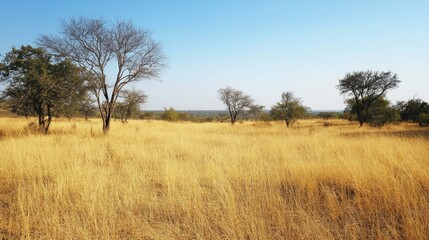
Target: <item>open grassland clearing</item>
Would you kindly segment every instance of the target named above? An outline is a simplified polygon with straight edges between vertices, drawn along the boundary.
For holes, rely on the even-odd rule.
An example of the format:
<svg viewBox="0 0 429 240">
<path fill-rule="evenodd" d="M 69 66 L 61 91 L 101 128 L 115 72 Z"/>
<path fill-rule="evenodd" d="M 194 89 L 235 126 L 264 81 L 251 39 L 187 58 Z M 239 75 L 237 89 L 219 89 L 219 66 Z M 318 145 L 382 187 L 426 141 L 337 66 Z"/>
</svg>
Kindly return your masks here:
<svg viewBox="0 0 429 240">
<path fill-rule="evenodd" d="M 100 120 L 55 120 L 48 135 L 34 133 L 26 118 L 0 118 L 0 239 L 28 238 L 32 239 L 51 238 L 98 239 L 124 238 L 145 239 L 424 239 L 429 236 L 429 129 L 406 124 L 377 128 L 359 127 L 339 120 L 326 124 L 321 120 L 300 121 L 295 128 L 288 129 L 281 123 L 259 123 L 247 122 L 234 126 L 224 123 L 172 123 L 160 121 L 132 121 L 124 125 L 115 121 L 108 136 L 103 136 Z"/>
</svg>

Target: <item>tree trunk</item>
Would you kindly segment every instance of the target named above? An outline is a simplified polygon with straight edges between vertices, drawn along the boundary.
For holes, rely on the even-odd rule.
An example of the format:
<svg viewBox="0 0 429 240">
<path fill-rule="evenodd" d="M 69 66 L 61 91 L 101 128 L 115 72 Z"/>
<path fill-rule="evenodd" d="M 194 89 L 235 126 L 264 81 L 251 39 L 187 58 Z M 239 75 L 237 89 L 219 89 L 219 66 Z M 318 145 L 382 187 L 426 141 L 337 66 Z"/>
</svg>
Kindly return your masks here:
<svg viewBox="0 0 429 240">
<path fill-rule="evenodd" d="M 238 113 L 234 113 L 232 119 L 232 125 L 235 125 L 237 118 Z"/>
<path fill-rule="evenodd" d="M 107 115 L 105 120 L 103 122 L 103 134 L 107 135 L 109 133 L 110 129 L 110 115 Z"/>
<path fill-rule="evenodd" d="M 43 128 L 44 134 L 47 134 L 51 123 L 52 118 L 50 117 L 48 117 L 47 121 L 46 119 L 43 125 Z"/>
<path fill-rule="evenodd" d="M 110 106 L 112 105 L 108 106 L 107 107 L 105 116 L 104 114 L 103 125 L 103 134 L 106 135 L 109 133 L 110 129 L 110 125 L 113 114 L 114 116 L 113 112 L 114 106 Z"/>
<path fill-rule="evenodd" d="M 229 111 L 231 124 L 234 125 L 236 120 L 236 115 L 232 110 L 228 109 Z"/>
<path fill-rule="evenodd" d="M 38 116 L 38 121 L 39 127 L 42 127 L 44 121 L 44 117 L 43 114 L 39 113 Z"/>
<path fill-rule="evenodd" d="M 288 117 L 286 117 L 284 118 L 287 129 L 289 127 L 291 122 L 290 121 Z"/>
<path fill-rule="evenodd" d="M 365 121 L 364 122 L 364 117 L 363 117 L 361 112 L 357 112 L 357 116 L 360 127 L 362 127 L 363 126 Z"/>
<path fill-rule="evenodd" d="M 48 105 L 47 107 L 47 111 L 48 119 L 44 119 L 43 124 L 43 128 L 44 134 L 47 134 L 51 123 L 52 119 L 51 107 Z"/>
<path fill-rule="evenodd" d="M 39 131 L 45 133 L 43 134 L 47 134 L 52 120 L 52 116 L 51 107 L 48 105 L 46 109 L 47 111 L 47 115 L 46 117 L 43 110 L 39 109 L 38 114 L 38 129 Z M 46 118 L 47 117 L 47 120 Z"/>
</svg>

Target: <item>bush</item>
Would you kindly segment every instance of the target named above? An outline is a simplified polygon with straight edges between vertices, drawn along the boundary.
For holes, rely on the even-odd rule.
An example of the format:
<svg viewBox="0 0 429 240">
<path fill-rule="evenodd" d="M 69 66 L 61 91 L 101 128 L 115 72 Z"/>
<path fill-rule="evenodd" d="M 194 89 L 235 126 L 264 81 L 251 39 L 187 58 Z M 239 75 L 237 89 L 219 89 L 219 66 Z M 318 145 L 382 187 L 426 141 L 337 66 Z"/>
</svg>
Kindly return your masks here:
<svg viewBox="0 0 429 240">
<path fill-rule="evenodd" d="M 411 121 L 416 123 L 421 121 L 420 120 L 421 114 L 429 114 L 429 104 L 426 102 L 420 99 L 414 99 L 414 98 L 404 102 L 406 101 L 401 101 L 396 104 L 395 108 L 399 111 L 401 118 L 402 121 Z"/>
<path fill-rule="evenodd" d="M 379 127 L 383 126 L 387 124 L 398 122 L 401 118 L 398 110 L 390 106 L 390 102 L 382 97 L 372 103 L 372 105 L 365 111 L 363 106 L 355 103 L 354 99 L 349 99 L 347 102 L 347 106 L 344 112 L 344 117 L 348 118 L 350 122 L 351 121 L 359 120 L 357 113 L 359 109 L 362 111 L 361 114 L 362 119 L 361 120 L 365 123 L 369 124 L 370 126 Z"/>
<path fill-rule="evenodd" d="M 165 108 L 164 112 L 161 114 L 160 119 L 167 121 L 178 121 L 179 119 L 179 114 L 174 108 L 170 107 L 169 109 Z"/>
<path fill-rule="evenodd" d="M 271 121 L 271 117 L 269 113 L 264 112 L 259 115 L 259 119 L 260 121 L 269 122 Z"/>
<path fill-rule="evenodd" d="M 139 119 L 155 119 L 155 114 L 152 112 L 143 112 L 139 115 Z"/>
<path fill-rule="evenodd" d="M 333 125 L 333 123 L 329 122 L 323 122 L 323 126 L 326 127 L 334 126 Z"/>
<path fill-rule="evenodd" d="M 376 127 L 380 127 L 389 124 L 397 122 L 400 120 L 400 116 L 398 112 L 394 109 L 390 107 L 381 107 L 379 108 L 374 108 L 371 112 L 368 117 L 368 121 L 369 125 Z"/>
<path fill-rule="evenodd" d="M 321 118 L 326 119 L 338 119 L 340 117 L 339 114 L 340 113 L 334 112 L 321 112 L 317 115 Z"/>
<path fill-rule="evenodd" d="M 419 117 L 419 125 L 422 127 L 428 127 L 429 125 L 429 114 L 420 114 Z"/>
<path fill-rule="evenodd" d="M 189 113 L 183 112 L 182 113 L 178 113 L 178 119 L 182 121 L 190 121 L 191 119 L 191 115 Z"/>
</svg>

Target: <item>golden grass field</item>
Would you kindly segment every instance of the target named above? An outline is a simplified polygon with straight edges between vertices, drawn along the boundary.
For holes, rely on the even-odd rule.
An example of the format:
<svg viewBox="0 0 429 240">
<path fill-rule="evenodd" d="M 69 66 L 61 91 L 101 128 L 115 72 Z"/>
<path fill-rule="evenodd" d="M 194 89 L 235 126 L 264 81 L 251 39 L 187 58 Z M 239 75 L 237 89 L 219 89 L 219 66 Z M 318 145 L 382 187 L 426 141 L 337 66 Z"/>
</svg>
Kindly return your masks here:
<svg viewBox="0 0 429 240">
<path fill-rule="evenodd" d="M 100 120 L 55 120 L 48 135 L 34 133 L 27 126 L 29 118 L 0 118 L 0 239 L 425 239 L 429 238 L 429 129 L 405 124 L 380 128 L 359 127 L 340 120 L 333 121 L 334 126 L 322 127 L 322 120 L 300 121 L 293 129 L 288 129 L 281 123 L 260 123 L 246 122 L 233 127 L 226 123 L 173 123 L 158 121 L 132 121 L 124 125 L 115 121 L 108 136 L 102 136 Z"/>
</svg>

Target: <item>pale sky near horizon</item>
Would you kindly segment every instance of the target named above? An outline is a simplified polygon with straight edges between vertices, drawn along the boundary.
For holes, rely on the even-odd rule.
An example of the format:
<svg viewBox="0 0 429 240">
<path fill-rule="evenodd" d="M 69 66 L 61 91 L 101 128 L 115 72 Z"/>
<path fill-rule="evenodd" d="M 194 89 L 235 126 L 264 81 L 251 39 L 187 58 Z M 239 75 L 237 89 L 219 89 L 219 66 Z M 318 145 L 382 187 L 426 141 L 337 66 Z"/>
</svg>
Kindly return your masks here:
<svg viewBox="0 0 429 240">
<path fill-rule="evenodd" d="M 343 98 L 335 87 L 340 79 L 348 72 L 369 69 L 383 71 L 390 70 L 398 74 L 401 81 L 399 88 L 388 92 L 387 97 L 393 102 L 410 99 L 415 96 L 429 102 L 429 2 L 429 1 L 371 0 L 355 1 L 347 0 L 325 1 L 248 1 L 242 0 L 202 1 L 82 1 L 36 1 L 0 1 L 0 55 L 10 51 L 12 46 L 31 44 L 42 34 L 58 34 L 61 20 L 77 17 L 103 18 L 110 21 L 121 19 L 131 20 L 136 26 L 150 30 L 154 39 L 161 43 L 168 58 L 169 66 L 160 77 L 160 81 L 144 81 L 133 86 L 144 91 L 150 96 L 143 109 L 156 110 L 171 106 L 180 110 L 219 110 L 225 108 L 217 98 L 217 89 L 228 85 L 243 91 L 268 108 L 278 101 L 283 91 L 292 91 L 314 110 L 340 110 L 344 108 Z"/>
</svg>

